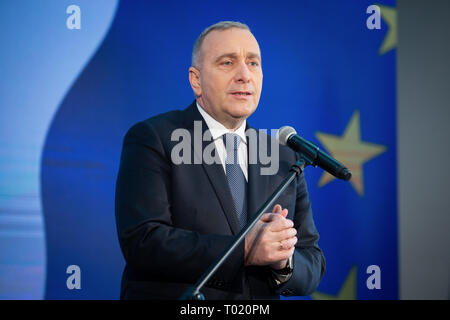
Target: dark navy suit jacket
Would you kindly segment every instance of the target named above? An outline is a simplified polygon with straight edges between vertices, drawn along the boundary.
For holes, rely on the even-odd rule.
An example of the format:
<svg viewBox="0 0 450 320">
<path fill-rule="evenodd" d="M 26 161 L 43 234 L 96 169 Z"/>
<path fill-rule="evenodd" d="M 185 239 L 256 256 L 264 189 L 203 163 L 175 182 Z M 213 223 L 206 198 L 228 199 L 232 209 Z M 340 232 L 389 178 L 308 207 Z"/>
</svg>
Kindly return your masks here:
<svg viewBox="0 0 450 320">
<path fill-rule="evenodd" d="M 194 137 L 194 121 L 201 121 L 203 131 L 208 129 L 194 102 L 184 110 L 168 112 L 148 119 L 133 126 L 127 133 L 124 140 L 116 188 L 116 219 L 119 241 L 126 263 L 122 278 L 121 299 L 177 299 L 190 286 L 196 282 L 203 273 L 231 243 L 240 230 L 225 174 L 221 164 L 174 164 L 171 160 L 172 148 L 180 141 L 171 141 L 171 134 L 175 129 L 184 128 Z M 288 218 L 294 221 L 298 239 L 294 256 L 294 271 L 292 277 L 282 285 L 276 286 L 268 266 L 244 266 L 244 243 L 240 245 L 202 290 L 207 299 L 278 299 L 280 294 L 288 296 L 310 294 L 316 289 L 325 270 L 325 261 L 318 243 L 319 235 L 314 224 L 310 202 L 303 173 L 286 189 L 277 202 L 289 211 Z M 260 175 L 262 164 L 248 164 L 248 214 L 253 215 L 279 185 L 298 158 L 297 154 L 285 146 L 280 146 L 279 154 L 280 158 L 278 173 L 271 175 Z M 192 145 L 192 159 L 196 153 Z M 203 147 L 212 142 L 202 142 Z"/>
</svg>

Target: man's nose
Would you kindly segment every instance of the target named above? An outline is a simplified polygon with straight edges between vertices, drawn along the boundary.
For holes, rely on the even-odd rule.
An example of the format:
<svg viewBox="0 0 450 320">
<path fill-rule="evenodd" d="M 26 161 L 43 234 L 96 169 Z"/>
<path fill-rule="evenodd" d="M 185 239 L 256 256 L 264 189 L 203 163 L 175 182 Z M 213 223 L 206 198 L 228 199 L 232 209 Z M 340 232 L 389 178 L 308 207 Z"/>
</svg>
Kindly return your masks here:
<svg viewBox="0 0 450 320">
<path fill-rule="evenodd" d="M 241 62 L 243 63 L 240 63 L 238 68 L 236 72 L 235 79 L 236 82 L 241 82 L 246 83 L 250 81 L 250 77 L 251 77 L 250 71 L 246 63 L 245 62 Z"/>
</svg>

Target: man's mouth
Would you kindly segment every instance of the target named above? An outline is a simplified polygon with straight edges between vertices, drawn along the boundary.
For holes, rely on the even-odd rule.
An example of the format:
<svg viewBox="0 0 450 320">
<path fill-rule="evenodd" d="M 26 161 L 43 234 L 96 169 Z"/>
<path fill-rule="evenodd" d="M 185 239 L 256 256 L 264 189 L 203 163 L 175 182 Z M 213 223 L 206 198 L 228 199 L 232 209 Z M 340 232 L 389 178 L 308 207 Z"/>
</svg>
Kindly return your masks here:
<svg viewBox="0 0 450 320">
<path fill-rule="evenodd" d="M 252 93 L 248 91 L 234 91 L 236 92 L 231 92 L 232 95 L 237 96 L 248 96 L 252 95 Z"/>
</svg>

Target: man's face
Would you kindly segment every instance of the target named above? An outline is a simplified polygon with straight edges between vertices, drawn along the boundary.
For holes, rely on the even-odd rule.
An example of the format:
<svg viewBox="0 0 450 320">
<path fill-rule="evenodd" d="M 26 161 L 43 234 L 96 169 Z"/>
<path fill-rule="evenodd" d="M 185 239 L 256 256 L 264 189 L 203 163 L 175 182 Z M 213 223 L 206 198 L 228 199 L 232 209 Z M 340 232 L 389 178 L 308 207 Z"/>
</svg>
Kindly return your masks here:
<svg viewBox="0 0 450 320">
<path fill-rule="evenodd" d="M 225 30 L 214 30 L 205 37 L 200 50 L 197 68 L 190 68 L 190 81 L 195 94 L 201 106 L 215 119 L 231 129 L 248 117 L 255 111 L 259 102 L 262 86 L 263 75 L 261 65 L 261 56 L 259 46 L 255 38 L 248 30 L 236 28 Z"/>
</svg>

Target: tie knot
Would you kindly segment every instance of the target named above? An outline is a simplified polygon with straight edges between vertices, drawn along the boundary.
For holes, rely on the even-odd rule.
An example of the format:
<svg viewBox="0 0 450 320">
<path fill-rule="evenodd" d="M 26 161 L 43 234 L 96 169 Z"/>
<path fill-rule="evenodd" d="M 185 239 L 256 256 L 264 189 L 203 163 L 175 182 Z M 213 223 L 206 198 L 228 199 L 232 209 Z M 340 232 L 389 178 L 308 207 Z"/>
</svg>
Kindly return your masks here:
<svg viewBox="0 0 450 320">
<path fill-rule="evenodd" d="M 227 152 L 229 151 L 227 150 L 237 150 L 239 146 L 240 140 L 240 136 L 236 134 L 230 133 L 225 133 L 223 137 L 224 142 Z"/>
</svg>

